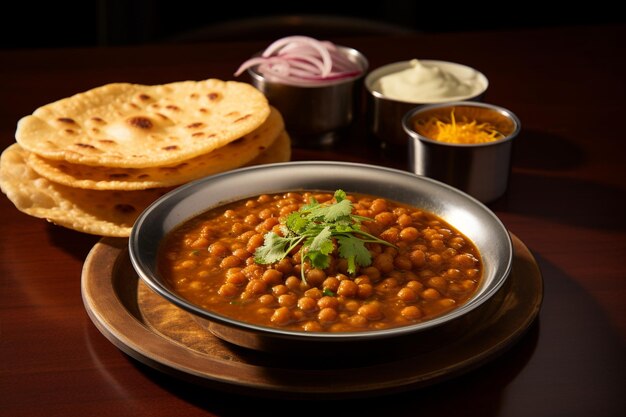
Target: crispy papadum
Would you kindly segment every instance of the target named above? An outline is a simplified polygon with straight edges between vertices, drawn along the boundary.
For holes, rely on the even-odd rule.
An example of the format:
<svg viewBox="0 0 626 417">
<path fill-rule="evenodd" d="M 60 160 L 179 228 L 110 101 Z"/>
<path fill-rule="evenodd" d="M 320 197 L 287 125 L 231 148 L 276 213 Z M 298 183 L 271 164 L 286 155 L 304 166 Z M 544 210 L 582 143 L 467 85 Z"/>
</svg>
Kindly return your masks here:
<svg viewBox="0 0 626 417">
<path fill-rule="evenodd" d="M 28 167 L 25 160 L 26 152 L 17 144 L 13 144 L 4 150 L 0 158 L 0 189 L 19 210 L 34 217 L 43 218 L 58 225 L 82 232 L 101 236 L 128 237 L 137 217 L 151 203 L 171 189 L 165 188 L 131 191 L 111 191 L 89 190 L 69 187 L 52 182 L 44 178 Z"/>
<path fill-rule="evenodd" d="M 137 190 L 175 186 L 209 175 L 237 168 L 246 165 L 270 148 L 284 130 L 284 122 L 279 111 L 272 107 L 270 115 L 259 127 L 243 137 L 210 152 L 172 165 L 146 168 L 124 168 L 102 167 L 70 163 L 62 160 L 53 160 L 42 157 L 34 153 L 29 154 L 27 160 L 29 166 L 40 175 L 50 180 L 66 186 L 97 190 Z M 284 153 L 281 147 L 276 150 Z M 278 154 L 279 160 L 284 157 Z"/>
<path fill-rule="evenodd" d="M 70 163 L 111 167 L 140 168 L 170 165 L 208 153 L 244 136 L 260 126 L 271 113 L 267 99 L 259 90 L 247 83 L 209 79 L 202 81 L 186 81 L 154 86 L 125 83 L 115 83 L 106 85 L 42 106 L 18 122 L 16 140 L 23 149 L 49 159 L 64 160 Z"/>
</svg>

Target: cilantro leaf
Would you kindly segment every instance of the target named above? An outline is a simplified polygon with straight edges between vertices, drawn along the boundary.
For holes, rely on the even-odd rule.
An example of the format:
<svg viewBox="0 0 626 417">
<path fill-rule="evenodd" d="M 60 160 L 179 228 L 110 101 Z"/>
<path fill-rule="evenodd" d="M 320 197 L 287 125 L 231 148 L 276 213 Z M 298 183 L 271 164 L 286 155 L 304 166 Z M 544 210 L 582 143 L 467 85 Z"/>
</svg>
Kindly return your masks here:
<svg viewBox="0 0 626 417">
<path fill-rule="evenodd" d="M 271 264 L 279 261 L 289 254 L 294 248 L 301 244 L 302 263 L 309 261 L 310 267 L 324 269 L 329 266 L 333 252 L 337 250 L 338 255 L 348 261 L 348 271 L 351 275 L 355 274 L 358 266 L 369 266 L 371 262 L 371 255 L 365 244 L 371 242 L 392 246 L 394 245 L 361 230 L 360 225 L 362 221 L 371 221 L 372 219 L 352 214 L 352 204 L 343 190 L 336 190 L 334 196 L 334 202 L 319 203 L 315 198 L 311 198 L 308 203 L 295 212 L 290 213 L 285 219 L 281 219 L 280 231 L 285 237 L 269 231 L 264 237 L 264 243 L 255 251 L 255 262 L 262 264 Z M 305 268 L 300 268 L 303 282 L 305 282 Z"/>
<path fill-rule="evenodd" d="M 337 238 L 339 255 L 348 261 L 348 272 L 353 275 L 356 271 L 356 265 L 367 266 L 371 264 L 371 255 L 369 251 L 365 246 L 364 241 L 352 235 L 339 235 Z"/>
</svg>

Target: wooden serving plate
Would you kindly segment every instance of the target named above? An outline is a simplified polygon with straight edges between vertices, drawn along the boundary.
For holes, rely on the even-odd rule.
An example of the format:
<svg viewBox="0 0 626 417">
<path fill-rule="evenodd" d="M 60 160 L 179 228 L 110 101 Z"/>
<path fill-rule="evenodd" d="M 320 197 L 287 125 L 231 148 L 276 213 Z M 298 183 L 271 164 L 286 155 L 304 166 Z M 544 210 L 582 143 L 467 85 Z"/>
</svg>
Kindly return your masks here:
<svg viewBox="0 0 626 417">
<path fill-rule="evenodd" d="M 428 350 L 416 347 L 415 352 L 399 356 L 372 354 L 371 359 L 361 358 L 357 361 L 295 361 L 279 355 L 247 350 L 222 341 L 198 325 L 190 315 L 153 292 L 141 281 L 131 265 L 128 253 L 128 239 L 103 238 L 93 247 L 84 263 L 81 286 L 84 305 L 91 319 L 102 334 L 121 350 L 133 358 L 167 374 L 210 387 L 248 394 L 302 396 L 349 397 L 384 393 L 426 386 L 461 374 L 477 367 L 500 354 L 522 336 L 538 315 L 543 297 L 543 283 L 540 270 L 530 251 L 516 236 L 512 235 L 514 254 L 512 273 L 500 295 L 489 302 L 489 314 L 483 314 L 465 330 Z"/>
</svg>

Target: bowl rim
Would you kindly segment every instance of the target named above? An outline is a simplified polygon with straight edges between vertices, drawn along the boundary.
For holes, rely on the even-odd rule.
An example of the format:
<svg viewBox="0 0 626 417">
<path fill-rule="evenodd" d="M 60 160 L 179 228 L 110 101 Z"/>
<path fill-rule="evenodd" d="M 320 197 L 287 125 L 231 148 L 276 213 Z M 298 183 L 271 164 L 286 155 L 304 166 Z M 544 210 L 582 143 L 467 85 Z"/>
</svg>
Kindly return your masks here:
<svg viewBox="0 0 626 417">
<path fill-rule="evenodd" d="M 243 331 L 261 334 L 267 337 L 300 341 L 313 340 L 354 341 L 379 339 L 405 335 L 418 331 L 428 330 L 450 322 L 476 309 L 490 299 L 507 281 L 512 269 L 513 259 L 513 244 L 510 234 L 498 216 L 477 199 L 462 191 L 439 181 L 398 169 L 355 162 L 325 161 L 294 161 L 275 163 L 241 168 L 199 179 L 181 186 L 163 195 L 144 210 L 137 219 L 131 230 L 128 243 L 129 256 L 132 266 L 144 283 L 155 292 L 173 304 L 203 319 Z M 148 227 L 159 208 L 171 211 L 175 206 L 174 201 L 191 197 L 196 189 L 222 181 L 228 181 L 230 177 L 254 175 L 259 171 L 293 169 L 300 166 L 315 169 L 326 167 L 363 169 L 423 182 L 428 186 L 437 188 L 461 198 L 474 206 L 487 216 L 500 233 L 501 243 L 506 254 L 504 269 L 493 285 L 478 298 L 472 298 L 457 308 L 445 314 L 423 322 L 385 329 L 343 332 L 309 332 L 258 325 L 244 322 L 206 310 L 188 301 L 171 290 L 158 279 L 153 279 L 150 269 L 140 254 L 140 239 L 144 228 Z M 242 195 L 227 201 L 219 201 L 178 222 L 168 230 L 163 232 L 162 237 L 175 227 L 203 212 L 219 206 L 230 201 L 236 201 L 253 195 Z M 287 191 L 283 188 L 276 188 L 276 192 Z"/>
<path fill-rule="evenodd" d="M 504 107 L 489 103 L 469 101 L 455 101 L 453 102 L 430 104 L 418 106 L 406 112 L 402 119 L 401 124 L 404 131 L 412 140 L 417 140 L 444 147 L 471 148 L 475 148 L 497 146 L 511 141 L 518 136 L 521 129 L 521 122 L 515 113 Z M 448 107 L 478 107 L 494 111 L 511 120 L 514 125 L 513 131 L 504 138 L 489 142 L 472 144 L 462 143 L 454 143 L 439 141 L 430 138 L 419 133 L 410 127 L 410 122 L 417 114 L 435 109 L 445 108 Z"/>
<path fill-rule="evenodd" d="M 397 99 L 391 98 L 385 95 L 380 91 L 374 88 L 377 81 L 383 76 L 409 68 L 412 60 L 399 61 L 383 65 L 370 71 L 365 78 L 364 84 L 369 94 L 377 99 L 392 102 L 418 105 L 422 105 L 444 103 L 451 101 L 456 101 L 475 100 L 484 95 L 489 86 L 489 80 L 485 74 L 477 69 L 468 65 L 450 61 L 431 59 L 419 59 L 419 62 L 439 66 L 445 66 L 457 69 L 473 71 L 481 83 L 481 88 L 473 94 L 465 96 L 459 96 L 448 98 L 442 98 L 441 100 L 425 102 Z"/>
</svg>

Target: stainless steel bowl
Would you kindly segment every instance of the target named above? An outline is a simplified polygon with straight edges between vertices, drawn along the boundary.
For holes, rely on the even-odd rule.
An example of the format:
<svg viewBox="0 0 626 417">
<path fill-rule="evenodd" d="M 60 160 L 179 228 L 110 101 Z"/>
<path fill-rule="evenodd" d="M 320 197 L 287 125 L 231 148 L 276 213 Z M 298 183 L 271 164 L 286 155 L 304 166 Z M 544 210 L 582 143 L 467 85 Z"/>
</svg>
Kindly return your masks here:
<svg viewBox="0 0 626 417">
<path fill-rule="evenodd" d="M 380 351 L 411 346 L 414 352 L 415 345 L 402 343 L 403 338 L 421 337 L 425 348 L 454 329 L 472 330 L 467 320 L 473 314 L 483 314 L 485 303 L 496 295 L 508 278 L 512 265 L 512 243 L 507 230 L 493 212 L 472 197 L 442 183 L 403 171 L 370 165 L 352 163 L 312 161 L 282 163 L 244 168 L 195 181 L 172 191 L 155 202 L 140 215 L 131 232 L 129 243 L 130 258 L 133 266 L 141 278 L 150 288 L 175 305 L 189 312 L 212 333 L 226 341 L 244 347 L 262 351 L 308 353 L 315 355 L 362 351 L 370 346 Z M 350 192 L 371 194 L 421 207 L 438 215 L 472 240 L 481 254 L 484 267 L 483 280 L 475 295 L 465 304 L 446 314 L 428 321 L 403 327 L 382 330 L 342 333 L 311 333 L 259 326 L 238 321 L 198 307 L 172 291 L 159 272 L 157 265 L 159 245 L 168 232 L 177 226 L 200 213 L 225 203 L 261 194 L 298 190 L 333 190 L 340 189 Z"/>
<path fill-rule="evenodd" d="M 473 102 L 454 102 L 417 107 L 406 114 L 402 122 L 402 126 L 408 139 L 409 165 L 411 171 L 449 184 L 473 196 L 484 203 L 492 202 L 504 194 L 507 188 L 510 170 L 513 141 L 520 131 L 521 123 L 515 114 L 504 108 L 492 104 Z M 488 122 L 495 126 L 505 137 L 493 142 L 477 144 L 460 144 L 437 141 L 422 135 L 414 129 L 414 120 L 434 117 L 447 118 L 453 110 L 458 121 L 466 117 L 479 123 Z"/>
<path fill-rule="evenodd" d="M 364 77 L 368 69 L 368 62 L 365 56 L 357 50 L 342 46 L 338 46 L 339 50 L 343 51 L 347 58 L 362 68 L 361 74 L 352 78 L 327 82 L 317 85 L 306 85 L 299 86 L 269 81 L 253 67 L 248 70 L 253 85 L 265 94 L 271 104 L 281 112 L 285 121 L 286 129 L 291 136 L 294 143 L 300 146 L 310 146 L 329 145 L 336 141 L 341 130 L 350 126 L 359 108 Z"/>
<path fill-rule="evenodd" d="M 380 67 L 370 72 L 365 79 L 365 86 L 368 93 L 367 100 L 367 114 L 369 129 L 384 145 L 405 147 L 407 142 L 406 135 L 402 127 L 402 119 L 407 112 L 420 105 L 433 104 L 433 102 L 422 102 L 415 100 L 405 101 L 393 99 L 385 96 L 379 86 L 379 80 L 383 77 L 410 68 L 412 61 L 402 61 Z M 469 96 L 452 98 L 444 101 L 472 100 L 479 101 L 483 99 L 489 84 L 485 75 L 470 67 L 452 62 L 433 60 L 420 60 L 424 65 L 435 66 L 452 74 L 461 80 L 477 82 L 480 86 L 479 90 Z"/>
</svg>

